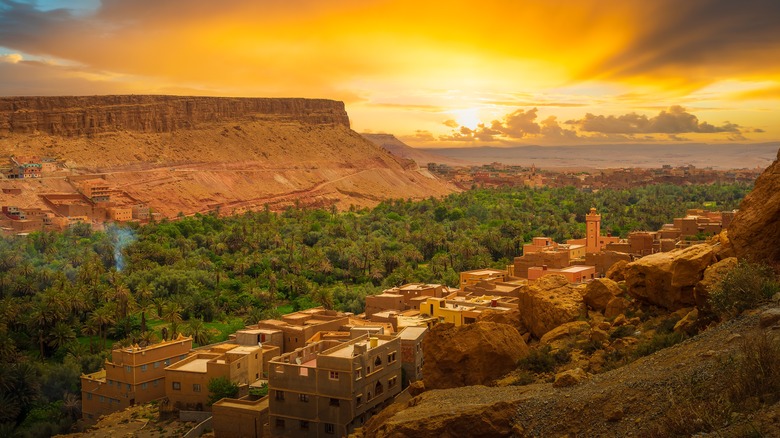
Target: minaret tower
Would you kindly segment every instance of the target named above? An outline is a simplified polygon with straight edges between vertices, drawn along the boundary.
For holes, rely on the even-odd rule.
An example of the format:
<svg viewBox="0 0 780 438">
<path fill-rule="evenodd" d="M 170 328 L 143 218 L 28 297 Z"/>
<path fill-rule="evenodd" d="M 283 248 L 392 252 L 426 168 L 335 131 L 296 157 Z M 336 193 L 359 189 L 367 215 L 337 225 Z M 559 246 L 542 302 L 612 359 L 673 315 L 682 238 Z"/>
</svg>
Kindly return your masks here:
<svg viewBox="0 0 780 438">
<path fill-rule="evenodd" d="M 600 238 L 600 228 L 601 216 L 597 212 L 595 208 L 591 208 L 589 213 L 586 216 L 586 253 L 596 253 L 601 250 L 599 242 Z"/>
</svg>

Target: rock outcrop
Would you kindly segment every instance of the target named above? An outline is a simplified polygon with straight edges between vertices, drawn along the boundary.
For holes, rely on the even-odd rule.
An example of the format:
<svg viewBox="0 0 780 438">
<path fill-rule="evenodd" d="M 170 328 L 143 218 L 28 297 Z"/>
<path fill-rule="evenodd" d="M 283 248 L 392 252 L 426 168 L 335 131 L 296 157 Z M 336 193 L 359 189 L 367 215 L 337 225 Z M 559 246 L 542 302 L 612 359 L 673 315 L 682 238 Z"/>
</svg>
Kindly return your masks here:
<svg viewBox="0 0 780 438">
<path fill-rule="evenodd" d="M 703 278 L 696 285 L 694 291 L 694 296 L 696 305 L 699 309 L 706 310 L 710 308 L 708 301 L 711 292 L 717 283 L 722 279 L 725 274 L 737 265 L 737 259 L 734 257 L 729 257 L 718 262 L 710 266 L 704 271 Z"/>
<path fill-rule="evenodd" d="M 619 260 L 610 267 L 606 272 L 605 276 L 610 279 L 616 282 L 623 281 L 625 280 L 624 269 L 628 265 L 629 261 L 623 260 Z"/>
<path fill-rule="evenodd" d="M 626 284 L 628 292 L 631 296 L 651 304 L 673 310 L 695 305 L 694 290 L 697 283 L 702 279 L 705 269 L 715 261 L 715 253 L 712 246 L 705 244 L 700 244 L 686 248 L 664 253 L 658 253 L 647 256 L 628 264 L 625 269 Z"/>
<path fill-rule="evenodd" d="M 777 160 L 762 173 L 756 181 L 754 188 L 741 203 L 738 211 L 728 228 L 728 237 L 734 249 L 735 255 L 740 259 L 744 258 L 776 265 L 780 262 L 780 247 L 777 243 L 780 239 L 780 150 Z"/>
<path fill-rule="evenodd" d="M 508 325 L 488 322 L 478 322 L 457 327 L 451 324 L 440 323 L 430 330 L 423 340 L 423 349 L 425 360 L 423 367 L 424 385 L 426 390 L 458 387 L 472 385 L 482 385 L 490 383 L 516 367 L 517 362 L 528 354 L 528 348 L 523 339 L 516 329 Z"/>
<path fill-rule="evenodd" d="M 608 278 L 598 278 L 588 283 L 585 289 L 585 293 L 583 297 L 586 305 L 595 310 L 604 311 L 611 300 L 616 297 L 622 294 L 623 292 L 619 285 L 614 281 Z"/>
<path fill-rule="evenodd" d="M 40 133 L 62 136 L 78 136 L 120 131 L 131 131 L 147 133 L 164 133 L 182 129 L 194 128 L 204 124 L 247 121 L 271 121 L 283 123 L 293 121 L 306 124 L 349 126 L 349 120 L 343 102 L 323 99 L 282 98 L 243 98 L 134 95 L 112 95 L 108 96 L 52 97 L 12 97 L 0 98 L 0 133 L 14 133 L 25 134 Z"/>
<path fill-rule="evenodd" d="M 523 323 L 535 337 L 540 338 L 549 331 L 561 325 L 575 320 L 585 313 L 585 305 L 581 294 L 562 275 L 546 275 L 533 284 L 525 286 L 519 291 L 519 308 L 521 312 L 520 316 Z"/>
</svg>

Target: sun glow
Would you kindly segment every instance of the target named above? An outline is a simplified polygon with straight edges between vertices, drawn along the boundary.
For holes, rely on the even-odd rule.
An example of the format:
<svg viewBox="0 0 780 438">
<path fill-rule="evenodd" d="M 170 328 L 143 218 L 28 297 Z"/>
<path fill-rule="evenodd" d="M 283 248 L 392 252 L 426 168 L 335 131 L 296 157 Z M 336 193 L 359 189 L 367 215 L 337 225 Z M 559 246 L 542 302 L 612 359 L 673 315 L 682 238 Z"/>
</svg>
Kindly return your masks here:
<svg viewBox="0 0 780 438">
<path fill-rule="evenodd" d="M 476 108 L 467 108 L 469 109 L 455 110 L 450 112 L 454 115 L 455 120 L 460 126 L 464 126 L 470 129 L 475 129 L 481 122 L 479 115 L 479 110 Z"/>
</svg>

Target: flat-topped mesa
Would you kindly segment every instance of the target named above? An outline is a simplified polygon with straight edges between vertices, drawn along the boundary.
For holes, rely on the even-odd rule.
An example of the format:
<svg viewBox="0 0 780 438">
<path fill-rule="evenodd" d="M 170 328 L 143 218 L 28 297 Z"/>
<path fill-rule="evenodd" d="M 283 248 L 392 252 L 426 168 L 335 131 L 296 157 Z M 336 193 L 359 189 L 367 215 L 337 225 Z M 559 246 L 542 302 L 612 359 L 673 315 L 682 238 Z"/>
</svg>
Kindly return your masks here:
<svg viewBox="0 0 780 438">
<path fill-rule="evenodd" d="M 195 97 L 154 95 L 110 95 L 106 96 L 0 97 L 0 134 L 21 134 L 42 133 L 69 137 L 123 131 L 131 131 L 149 133 L 163 133 L 183 129 L 190 129 L 213 123 L 252 121 L 294 122 L 316 125 L 338 125 L 349 127 L 350 123 L 343 102 L 324 99 Z"/>
</svg>

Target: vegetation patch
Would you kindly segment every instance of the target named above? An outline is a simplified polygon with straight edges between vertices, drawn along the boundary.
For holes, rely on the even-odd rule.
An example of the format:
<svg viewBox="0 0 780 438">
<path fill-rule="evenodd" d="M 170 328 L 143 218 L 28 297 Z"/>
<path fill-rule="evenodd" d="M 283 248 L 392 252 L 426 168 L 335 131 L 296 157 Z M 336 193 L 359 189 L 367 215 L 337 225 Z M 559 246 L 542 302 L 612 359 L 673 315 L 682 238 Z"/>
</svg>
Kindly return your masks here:
<svg viewBox="0 0 780 438">
<path fill-rule="evenodd" d="M 765 302 L 775 294 L 780 292 L 780 286 L 771 267 L 764 264 L 740 260 L 736 266 L 724 275 L 722 279 L 714 288 L 709 297 L 710 303 L 714 311 L 721 316 L 726 318 L 735 316 L 746 310 L 754 308 Z"/>
</svg>

